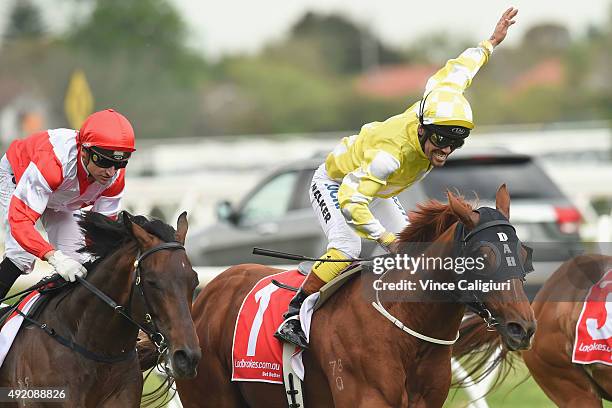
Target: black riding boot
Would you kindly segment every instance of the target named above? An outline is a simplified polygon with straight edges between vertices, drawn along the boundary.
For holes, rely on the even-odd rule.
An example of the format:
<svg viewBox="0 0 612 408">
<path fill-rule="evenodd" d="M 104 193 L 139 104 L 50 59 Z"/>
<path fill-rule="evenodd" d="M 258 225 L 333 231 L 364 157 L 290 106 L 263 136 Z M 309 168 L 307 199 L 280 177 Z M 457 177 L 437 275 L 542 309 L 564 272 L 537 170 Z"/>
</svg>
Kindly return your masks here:
<svg viewBox="0 0 612 408">
<path fill-rule="evenodd" d="M 17 279 L 22 273 L 22 272 L 9 258 L 5 258 L 0 264 L 0 299 L 4 299 Z"/>
<path fill-rule="evenodd" d="M 308 346 L 306 336 L 303 331 L 299 319 L 295 316 L 298 316 L 300 311 L 301 306 L 304 301 L 309 295 L 301 287 L 289 303 L 287 312 L 283 316 L 285 320 L 274 335 L 277 338 L 283 341 L 291 343 L 306 349 Z"/>
</svg>

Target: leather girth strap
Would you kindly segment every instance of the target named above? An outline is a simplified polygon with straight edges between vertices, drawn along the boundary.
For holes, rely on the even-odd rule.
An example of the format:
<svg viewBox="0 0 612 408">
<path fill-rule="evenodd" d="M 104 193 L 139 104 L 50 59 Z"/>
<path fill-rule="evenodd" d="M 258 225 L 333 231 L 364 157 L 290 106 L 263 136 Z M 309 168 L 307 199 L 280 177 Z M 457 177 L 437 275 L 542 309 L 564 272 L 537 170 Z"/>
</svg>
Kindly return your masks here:
<svg viewBox="0 0 612 408">
<path fill-rule="evenodd" d="M 297 346 L 289 343 L 285 342 L 283 344 L 283 379 L 288 405 L 289 408 L 304 408 L 302 382 L 291 366 L 291 358 Z"/>
</svg>

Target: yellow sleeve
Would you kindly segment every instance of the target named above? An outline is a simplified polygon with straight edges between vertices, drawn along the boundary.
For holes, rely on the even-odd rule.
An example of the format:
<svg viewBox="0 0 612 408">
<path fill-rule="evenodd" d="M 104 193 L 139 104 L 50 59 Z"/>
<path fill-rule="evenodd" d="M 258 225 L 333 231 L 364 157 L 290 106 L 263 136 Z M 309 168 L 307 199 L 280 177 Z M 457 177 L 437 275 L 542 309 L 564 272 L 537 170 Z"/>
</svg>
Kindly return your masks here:
<svg viewBox="0 0 612 408">
<path fill-rule="evenodd" d="M 380 222 L 374 217 L 369 208 L 370 203 L 378 191 L 386 185 L 387 178 L 394 172 L 400 168 L 399 151 L 393 154 L 384 150 L 372 149 L 366 151 L 364 159 L 361 166 L 345 176 L 338 192 L 339 202 L 341 211 L 349 225 L 354 228 L 358 235 L 369 239 L 376 240 L 386 231 Z"/>
<path fill-rule="evenodd" d="M 493 46 L 489 40 L 485 40 L 480 43 L 478 47 L 473 48 L 469 48 L 456 58 L 448 61 L 442 69 L 441 69 L 429 79 L 426 85 L 425 96 L 434 89 L 441 86 L 453 88 L 462 92 L 469 87 L 474 77 L 482 66 L 486 64 L 493 50 Z"/>
</svg>

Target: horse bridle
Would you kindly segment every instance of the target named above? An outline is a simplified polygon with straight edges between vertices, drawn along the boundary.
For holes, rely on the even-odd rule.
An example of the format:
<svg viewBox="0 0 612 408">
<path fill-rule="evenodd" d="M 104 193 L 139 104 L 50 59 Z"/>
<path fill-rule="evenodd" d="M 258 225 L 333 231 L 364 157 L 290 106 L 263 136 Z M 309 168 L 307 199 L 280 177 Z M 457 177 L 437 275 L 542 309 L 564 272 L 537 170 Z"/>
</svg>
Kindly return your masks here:
<svg viewBox="0 0 612 408">
<path fill-rule="evenodd" d="M 509 227 L 515 229 L 513 225 L 505 219 L 495 219 L 497 220 L 488 221 L 481 224 L 472 229 L 469 233 L 465 234 L 465 226 L 459 221 L 455 236 L 461 238 L 454 241 L 460 243 L 460 247 L 454 251 L 459 256 L 463 254 L 469 249 L 468 242 L 479 233 L 487 229 L 495 227 Z M 387 311 L 382 304 L 376 290 L 376 301 L 372 302 L 372 306 L 400 329 L 409 334 L 424 341 L 441 345 L 451 345 L 455 343 L 459 336 L 459 332 L 454 340 L 445 340 L 433 338 L 412 330 L 402 322 Z M 493 315 L 489 309 L 478 297 L 474 291 L 469 291 L 473 300 L 468 302 L 457 299 L 459 302 L 464 304 L 468 309 L 482 318 L 486 324 L 488 330 L 491 330 L 500 323 Z M 527 250 L 527 258 L 524 265 L 521 266 L 523 271 L 521 278 L 523 281 L 526 274 L 534 269 L 531 263 L 532 249 L 518 241 L 520 245 Z M 383 278 L 385 272 L 379 279 Z"/>
<path fill-rule="evenodd" d="M 479 233 L 487 229 L 495 227 L 508 227 L 515 231 L 515 227 L 508 221 L 504 219 L 495 219 L 484 223 L 475 227 L 466 234 L 464 224 L 459 223 L 457 228 L 456 235 L 461 237 L 459 241 L 461 245 L 458 251 L 459 255 L 465 254 L 469 248 L 467 243 Z M 462 301 L 470 311 L 482 318 L 487 326 L 487 330 L 492 330 L 501 323 L 497 320 L 493 315 L 489 309 L 478 297 L 475 291 L 469 291 L 470 295 L 473 299 L 472 301 Z M 519 243 L 527 252 L 527 258 L 525 262 L 521 267 L 523 272 L 519 277 L 523 282 L 527 273 L 533 271 L 532 262 L 532 249 L 519 241 Z"/>
<path fill-rule="evenodd" d="M 494 330 L 495 326 L 499 326 L 499 321 L 495 318 L 485 303 L 480 300 L 474 291 L 470 291 L 471 298 L 472 296 L 474 301 L 468 302 L 463 302 L 467 308 L 469 310 L 481 317 L 485 323 L 489 331 Z M 463 223 L 459 223 L 458 227 L 462 236 L 460 253 L 463 253 L 467 248 L 468 241 L 477 234 L 477 233 L 486 229 L 498 226 L 508 226 L 514 229 L 514 227 L 508 221 L 502 220 L 495 220 L 484 223 L 470 231 L 469 233 L 465 234 Z"/>
<path fill-rule="evenodd" d="M 79 276 L 76 277 L 77 281 L 88 290 L 106 304 L 112 308 L 118 313 L 145 333 L 151 340 L 155 346 L 160 357 L 167 353 L 168 347 L 166 340 L 153 319 L 150 312 L 151 308 L 142 286 L 141 271 L 141 264 L 144 259 L 150 255 L 161 250 L 168 250 L 185 249 L 181 243 L 177 242 L 165 242 L 147 250 L 141 254 L 139 251 L 134 262 L 133 281 L 128 302 L 128 309 L 126 310 L 123 306 L 118 304 L 107 295 L 92 284 Z M 93 352 L 78 344 L 60 335 L 52 328 L 48 327 L 46 323 L 41 323 L 27 316 L 18 309 L 16 311 L 26 320 L 43 330 L 47 334 L 61 344 L 79 353 L 88 359 L 98 362 L 107 363 L 116 363 L 132 358 L 135 354 L 135 350 L 131 350 L 120 355 L 112 357 Z M 134 291 L 134 287 L 138 287 L 140 293 L 143 298 L 145 311 L 144 318 L 144 324 L 140 323 L 133 318 L 131 314 L 131 305 Z M 147 327 L 144 325 L 151 325 L 152 327 Z"/>
<path fill-rule="evenodd" d="M 153 319 L 150 310 L 152 309 L 144 291 L 142 283 L 141 264 L 145 258 L 154 253 L 163 250 L 185 249 L 181 243 L 177 242 L 165 242 L 161 244 L 151 248 L 142 253 L 138 252 L 136 259 L 133 264 L 134 267 L 132 280 L 133 284 L 131 288 L 126 310 L 124 306 L 118 304 L 109 297 L 86 280 L 79 278 L 79 282 L 105 303 L 111 307 L 118 313 L 145 333 L 155 345 L 157 350 L 160 355 L 166 352 L 167 346 L 166 340 Z M 133 318 L 131 312 L 131 306 L 135 287 L 137 287 L 143 299 L 145 312 L 144 317 L 144 324 L 140 323 Z M 145 325 L 151 325 L 147 328 Z"/>
</svg>

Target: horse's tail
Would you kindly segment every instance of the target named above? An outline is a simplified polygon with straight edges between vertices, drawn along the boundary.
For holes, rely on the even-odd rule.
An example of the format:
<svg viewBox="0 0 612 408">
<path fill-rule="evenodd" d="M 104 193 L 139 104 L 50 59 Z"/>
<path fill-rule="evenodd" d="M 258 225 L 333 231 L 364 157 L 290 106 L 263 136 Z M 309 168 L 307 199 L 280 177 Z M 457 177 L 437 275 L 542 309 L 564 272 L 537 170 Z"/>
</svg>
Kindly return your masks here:
<svg viewBox="0 0 612 408">
<path fill-rule="evenodd" d="M 516 353 L 512 353 L 503 345 L 502 340 L 497 331 L 489 331 L 479 316 L 475 315 L 464 320 L 460 327 L 460 336 L 453 348 L 453 357 L 459 361 L 468 374 L 457 376 L 452 385 L 454 387 L 467 387 L 472 384 L 480 382 L 499 367 L 499 370 L 489 392 L 495 389 L 508 375 L 513 370 L 516 357 L 521 357 Z"/>
</svg>

